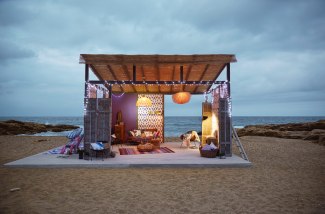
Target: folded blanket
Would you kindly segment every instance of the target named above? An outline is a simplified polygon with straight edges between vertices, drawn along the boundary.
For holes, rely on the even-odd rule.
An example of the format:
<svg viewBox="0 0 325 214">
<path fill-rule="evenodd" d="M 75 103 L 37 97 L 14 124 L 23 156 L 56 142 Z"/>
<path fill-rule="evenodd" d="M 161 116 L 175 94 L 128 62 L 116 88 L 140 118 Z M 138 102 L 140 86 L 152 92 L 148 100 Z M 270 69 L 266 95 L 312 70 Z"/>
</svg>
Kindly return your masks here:
<svg viewBox="0 0 325 214">
<path fill-rule="evenodd" d="M 211 150 L 216 150 L 216 148 L 214 144 L 212 147 L 210 143 L 210 145 L 208 144 L 207 144 L 201 149 L 206 151 Z"/>
<path fill-rule="evenodd" d="M 62 149 L 62 147 L 65 147 L 63 146 L 59 147 L 58 147 L 48 151 L 43 154 L 60 154 Z"/>
<path fill-rule="evenodd" d="M 94 150 L 103 150 L 104 148 L 104 146 L 102 142 L 97 142 L 95 143 L 91 143 L 91 148 Z"/>
</svg>

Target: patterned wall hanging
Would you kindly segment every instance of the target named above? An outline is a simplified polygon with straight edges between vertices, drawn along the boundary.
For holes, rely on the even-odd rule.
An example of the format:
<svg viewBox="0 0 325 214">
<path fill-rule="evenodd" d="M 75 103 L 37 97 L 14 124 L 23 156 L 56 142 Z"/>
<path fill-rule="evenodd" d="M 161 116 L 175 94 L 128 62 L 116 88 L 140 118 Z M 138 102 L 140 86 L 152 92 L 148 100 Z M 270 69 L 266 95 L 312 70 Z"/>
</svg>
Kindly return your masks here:
<svg viewBox="0 0 325 214">
<path fill-rule="evenodd" d="M 138 107 L 138 118 L 137 123 L 138 129 L 151 129 L 155 128 L 162 133 L 161 134 L 162 138 L 164 135 L 164 95 L 160 94 L 138 94 L 138 99 L 145 96 L 145 97 L 149 98 L 152 102 L 152 106 L 148 107 Z"/>
</svg>

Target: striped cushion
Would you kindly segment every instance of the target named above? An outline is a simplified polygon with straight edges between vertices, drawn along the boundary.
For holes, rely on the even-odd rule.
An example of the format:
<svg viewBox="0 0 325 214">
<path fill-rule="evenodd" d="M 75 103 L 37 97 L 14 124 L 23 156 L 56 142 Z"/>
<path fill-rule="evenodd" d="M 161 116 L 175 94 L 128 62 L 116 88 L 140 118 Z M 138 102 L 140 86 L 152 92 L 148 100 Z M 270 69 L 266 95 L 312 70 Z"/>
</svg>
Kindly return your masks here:
<svg viewBox="0 0 325 214">
<path fill-rule="evenodd" d="M 67 135 L 67 138 L 72 139 L 73 139 L 77 137 L 81 134 L 83 129 L 81 128 L 77 128 L 79 129 L 76 129 L 71 132 Z"/>
</svg>

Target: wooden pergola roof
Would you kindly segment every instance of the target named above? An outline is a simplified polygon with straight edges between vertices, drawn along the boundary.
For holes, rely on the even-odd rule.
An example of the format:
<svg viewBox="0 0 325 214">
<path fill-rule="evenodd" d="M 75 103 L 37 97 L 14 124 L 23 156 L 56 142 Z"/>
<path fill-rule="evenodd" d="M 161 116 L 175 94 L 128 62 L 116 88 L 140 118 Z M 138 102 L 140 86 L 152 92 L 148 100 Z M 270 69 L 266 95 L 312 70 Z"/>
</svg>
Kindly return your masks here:
<svg viewBox="0 0 325 214">
<path fill-rule="evenodd" d="M 218 54 L 200 55 L 115 55 L 93 54 L 80 54 L 80 63 L 88 65 L 99 80 L 98 83 L 112 84 L 112 93 L 151 93 L 172 94 L 183 90 L 195 94 L 201 94 L 207 91 L 215 82 L 225 67 L 231 63 L 236 61 L 235 55 Z"/>
</svg>

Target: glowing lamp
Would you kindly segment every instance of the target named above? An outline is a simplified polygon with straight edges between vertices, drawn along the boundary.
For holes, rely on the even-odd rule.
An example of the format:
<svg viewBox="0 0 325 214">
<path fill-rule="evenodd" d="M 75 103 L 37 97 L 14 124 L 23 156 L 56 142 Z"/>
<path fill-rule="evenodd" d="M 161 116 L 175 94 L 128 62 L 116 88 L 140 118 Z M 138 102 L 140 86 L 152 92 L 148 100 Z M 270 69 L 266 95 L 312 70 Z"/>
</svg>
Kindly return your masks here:
<svg viewBox="0 0 325 214">
<path fill-rule="evenodd" d="M 141 97 L 137 100 L 136 105 L 138 107 L 148 107 L 152 106 L 152 102 L 149 98 L 145 97 Z"/>
<path fill-rule="evenodd" d="M 184 104 L 189 102 L 191 97 L 191 94 L 188 92 L 179 92 L 177 93 L 172 95 L 172 99 L 174 103 L 180 104 Z"/>
</svg>

